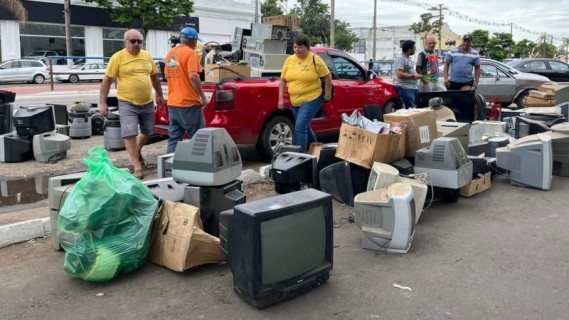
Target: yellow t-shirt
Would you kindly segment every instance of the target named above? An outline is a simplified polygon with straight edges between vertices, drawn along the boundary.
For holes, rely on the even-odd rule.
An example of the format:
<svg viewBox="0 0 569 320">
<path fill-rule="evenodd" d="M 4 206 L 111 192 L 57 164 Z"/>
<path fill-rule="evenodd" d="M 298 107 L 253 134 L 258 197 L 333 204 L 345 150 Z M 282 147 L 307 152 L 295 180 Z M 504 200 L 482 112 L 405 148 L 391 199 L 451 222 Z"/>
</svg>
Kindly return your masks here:
<svg viewBox="0 0 569 320">
<path fill-rule="evenodd" d="M 150 54 L 144 50 L 140 50 L 139 54 L 135 56 L 131 54 L 125 49 L 124 49 L 113 54 L 106 69 L 106 75 L 112 78 L 118 78 L 117 95 L 118 99 L 127 101 L 135 105 L 145 105 L 153 101 L 151 76 L 157 73 L 157 68 Z"/>
<path fill-rule="evenodd" d="M 304 103 L 318 98 L 322 93 L 321 81 L 320 78 L 326 76 L 330 73 L 328 68 L 321 57 L 310 52 L 304 59 L 299 59 L 294 53 L 286 59 L 281 72 L 281 78 L 285 79 L 288 83 L 288 91 L 290 96 L 291 102 L 293 106 L 299 106 Z"/>
</svg>

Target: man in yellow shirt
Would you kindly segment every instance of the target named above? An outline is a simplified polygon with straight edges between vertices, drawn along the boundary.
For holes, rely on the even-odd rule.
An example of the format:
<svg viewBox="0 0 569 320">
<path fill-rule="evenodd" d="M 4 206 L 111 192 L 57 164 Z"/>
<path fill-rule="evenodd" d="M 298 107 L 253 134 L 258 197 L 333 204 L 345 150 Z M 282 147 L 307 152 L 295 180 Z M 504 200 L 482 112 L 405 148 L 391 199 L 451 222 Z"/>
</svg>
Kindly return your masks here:
<svg viewBox="0 0 569 320">
<path fill-rule="evenodd" d="M 134 170 L 134 176 L 139 179 L 143 178 L 143 159 L 141 151 L 143 146 L 154 132 L 155 118 L 154 106 L 152 96 L 152 87 L 156 92 L 156 104 L 163 105 L 163 95 L 161 85 L 157 73 L 157 68 L 150 54 L 141 48 L 143 40 L 142 34 L 138 30 L 130 29 L 124 35 L 125 49 L 117 52 L 110 59 L 100 90 L 99 108 L 101 115 L 106 117 L 108 113 L 108 107 L 106 101 L 111 85 L 116 77 L 118 80 L 117 97 L 119 101 L 119 108 L 121 128 L 121 133 L 124 140 L 126 149 L 132 159 Z"/>
</svg>

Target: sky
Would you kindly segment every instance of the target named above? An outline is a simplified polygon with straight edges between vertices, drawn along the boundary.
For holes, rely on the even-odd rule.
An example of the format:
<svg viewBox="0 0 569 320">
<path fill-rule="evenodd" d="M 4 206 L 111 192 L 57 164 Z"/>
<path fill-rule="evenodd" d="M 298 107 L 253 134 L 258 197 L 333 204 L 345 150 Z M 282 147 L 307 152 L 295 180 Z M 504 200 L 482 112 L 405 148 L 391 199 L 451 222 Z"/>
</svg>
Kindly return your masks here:
<svg viewBox="0 0 569 320">
<path fill-rule="evenodd" d="M 527 39 L 535 42 L 542 33 L 547 33 L 560 40 L 554 40 L 554 45 L 559 45 L 562 38 L 569 38 L 569 0 L 456 0 L 452 1 L 420 0 L 377 0 L 377 27 L 383 27 L 395 25 L 409 25 L 418 21 L 421 14 L 428 12 L 428 7 L 436 6 L 442 4 L 454 13 L 444 12 L 444 21 L 449 24 L 451 30 L 460 35 L 476 29 L 488 30 L 491 34 L 495 32 L 510 32 L 510 26 L 501 26 L 476 23 L 463 17 L 466 15 L 472 19 L 483 20 L 491 24 L 513 23 L 534 33 L 528 33 L 513 27 L 513 37 L 515 41 Z M 372 27 L 374 0 L 335 0 L 336 11 L 336 19 L 345 20 L 353 27 Z M 288 0 L 290 8 L 295 4 L 296 0 Z M 322 0 L 322 2 L 329 4 L 331 0 Z"/>
</svg>

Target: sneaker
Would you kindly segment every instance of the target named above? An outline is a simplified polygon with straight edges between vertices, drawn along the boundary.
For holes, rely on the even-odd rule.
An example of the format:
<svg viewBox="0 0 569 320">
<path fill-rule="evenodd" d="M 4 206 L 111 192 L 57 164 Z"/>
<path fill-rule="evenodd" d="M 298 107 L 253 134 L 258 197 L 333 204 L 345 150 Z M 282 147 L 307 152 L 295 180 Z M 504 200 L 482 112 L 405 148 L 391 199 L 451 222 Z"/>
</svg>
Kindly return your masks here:
<svg viewBox="0 0 569 320">
<path fill-rule="evenodd" d="M 143 170 L 135 170 L 133 174 L 133 176 L 140 180 L 142 180 L 144 178 L 144 174 Z"/>
</svg>

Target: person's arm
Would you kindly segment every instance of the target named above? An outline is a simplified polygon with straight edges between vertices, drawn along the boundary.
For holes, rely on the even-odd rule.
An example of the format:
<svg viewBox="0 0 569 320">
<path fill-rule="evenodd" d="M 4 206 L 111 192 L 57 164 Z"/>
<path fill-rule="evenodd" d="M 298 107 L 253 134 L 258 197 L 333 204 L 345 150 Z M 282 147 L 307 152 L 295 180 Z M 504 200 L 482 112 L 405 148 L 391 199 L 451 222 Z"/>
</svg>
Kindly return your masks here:
<svg viewBox="0 0 569 320">
<path fill-rule="evenodd" d="M 163 98 L 163 94 L 161 85 L 160 80 L 158 76 L 158 74 L 154 74 L 150 76 L 151 78 L 152 85 L 155 91 L 156 95 L 156 104 L 159 108 L 163 108 L 164 101 Z"/>
<path fill-rule="evenodd" d="M 101 83 L 100 89 L 99 102 L 98 109 L 99 107 L 100 114 L 105 118 L 108 114 L 108 110 L 107 99 L 110 89 L 112 83 L 113 83 L 114 79 L 106 75 L 105 75 Z"/>
<path fill-rule="evenodd" d="M 475 65 L 474 68 L 474 82 L 472 88 L 474 90 L 476 90 L 478 86 L 479 80 L 481 73 L 480 65 Z"/>
<path fill-rule="evenodd" d="M 421 79 L 422 76 L 419 74 L 408 74 L 403 72 L 402 69 L 396 69 L 395 74 L 397 78 L 404 80 L 404 79 L 408 80 L 415 79 Z"/>
<path fill-rule="evenodd" d="M 423 75 L 422 70 L 422 64 L 425 56 L 423 52 L 420 52 L 418 56 L 416 66 L 416 73 L 420 75 L 421 75 L 421 77 L 420 79 L 423 84 L 428 84 L 428 82 L 426 78 L 426 75 Z"/>
<path fill-rule="evenodd" d="M 328 75 L 324 77 L 325 82 L 324 99 L 325 102 L 331 101 L 332 97 L 331 95 L 332 93 L 332 78 L 331 74 L 328 74 Z"/>
<path fill-rule="evenodd" d="M 201 98 L 202 102 L 202 108 L 204 108 L 207 106 L 208 102 L 202 87 L 199 74 L 196 72 L 190 72 L 189 75 L 190 81 L 192 86 L 196 92 Z"/>
<path fill-rule="evenodd" d="M 283 110 L 285 106 L 284 105 L 284 93 L 286 89 L 287 81 L 283 78 L 281 78 L 280 81 L 279 85 L 278 100 L 278 108 L 281 110 Z"/>
<path fill-rule="evenodd" d="M 444 85 L 448 88 L 450 87 L 449 74 L 449 68 L 450 62 L 446 60 L 445 59 L 443 72 L 444 80 Z"/>
</svg>

